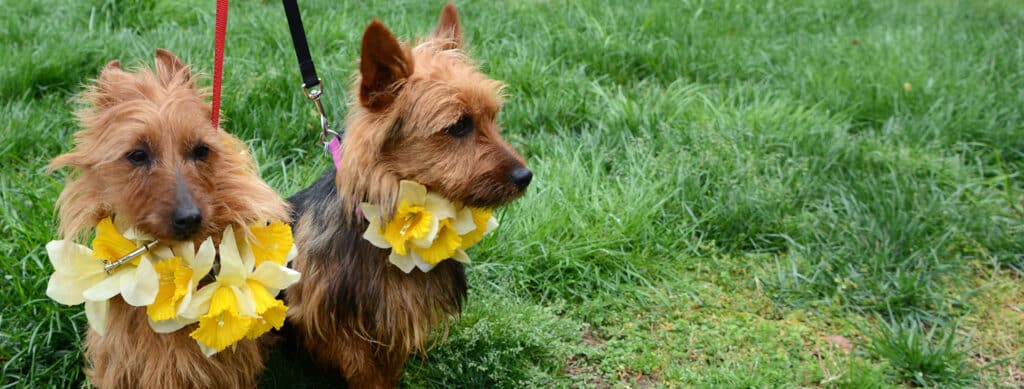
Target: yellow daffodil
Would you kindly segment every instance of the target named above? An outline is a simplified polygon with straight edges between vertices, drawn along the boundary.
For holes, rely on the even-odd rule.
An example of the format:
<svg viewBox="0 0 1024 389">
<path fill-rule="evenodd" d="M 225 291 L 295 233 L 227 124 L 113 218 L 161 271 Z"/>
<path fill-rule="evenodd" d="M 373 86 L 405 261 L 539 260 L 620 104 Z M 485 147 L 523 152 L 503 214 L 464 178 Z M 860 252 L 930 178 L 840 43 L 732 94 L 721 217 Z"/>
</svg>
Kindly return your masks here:
<svg viewBox="0 0 1024 389">
<path fill-rule="evenodd" d="M 382 218 L 380 207 L 367 203 L 361 204 L 361 208 L 370 222 L 370 226 L 364 234 L 365 238 L 381 248 L 390 248 L 399 255 L 407 255 L 409 241 L 432 242 L 438 233 L 439 220 L 447 217 L 445 206 L 449 205 L 447 201 L 437 195 L 429 194 L 424 186 L 404 179 L 400 184 L 397 201 L 398 205 L 393 216 L 385 222 Z"/>
<path fill-rule="evenodd" d="M 389 261 L 408 274 L 415 267 L 424 272 L 428 271 L 441 261 L 450 258 L 463 262 L 470 262 L 465 250 L 480 241 L 484 235 L 498 226 L 490 210 L 455 206 L 449 201 L 434 193 L 429 193 L 424 186 L 411 181 L 402 181 L 400 185 L 398 206 L 390 220 L 384 220 L 381 207 L 367 203 L 360 204 L 362 212 L 370 223 L 363 237 L 376 247 L 391 250 Z"/>
<path fill-rule="evenodd" d="M 254 238 L 251 245 L 254 255 L 256 267 L 268 260 L 283 265 L 297 254 L 294 242 L 291 228 L 288 224 L 278 221 L 254 225 L 250 229 Z"/>
<path fill-rule="evenodd" d="M 160 277 L 160 288 L 154 303 L 147 307 L 150 324 L 154 331 L 160 333 L 167 333 L 175 331 L 187 325 L 198 321 L 198 317 L 186 317 L 181 315 L 190 304 L 193 294 L 199 283 L 211 270 L 216 254 L 212 238 L 207 238 L 196 251 L 192 242 L 183 242 L 173 246 L 172 251 L 177 257 L 158 262 L 155 266 Z"/>
<path fill-rule="evenodd" d="M 475 228 L 468 233 L 462 235 L 462 242 L 459 248 L 465 250 L 469 248 L 482 240 L 483 236 L 497 228 L 498 224 L 496 220 L 493 216 L 493 209 L 487 209 L 477 208 L 471 207 L 464 208 L 470 212 Z"/>
<path fill-rule="evenodd" d="M 177 303 L 184 297 L 191 277 L 193 273 L 192 269 L 185 265 L 179 256 L 157 262 L 154 267 L 159 276 L 159 286 L 157 295 L 153 303 L 147 306 L 147 313 L 151 320 L 158 321 L 173 319 L 176 315 Z"/>
<path fill-rule="evenodd" d="M 186 309 L 179 314 L 184 317 L 198 319 L 199 327 L 189 335 L 199 343 L 205 354 L 211 355 L 222 350 L 247 336 L 254 338 L 271 327 L 279 327 L 283 322 L 284 305 L 273 303 L 275 294 L 299 280 L 300 274 L 272 260 L 264 260 L 257 267 L 253 248 L 245 238 L 245 234 L 236 234 L 231 226 L 225 230 L 218 252 L 220 256 L 220 269 L 215 281 L 205 286 L 195 293 Z M 269 247 L 283 242 L 261 242 Z"/>
<path fill-rule="evenodd" d="M 170 250 L 158 246 L 131 261 L 125 263 L 107 273 L 104 269 L 104 261 L 113 262 L 134 250 L 141 244 L 150 240 L 130 230 L 121 235 L 110 218 L 105 218 L 97 226 L 93 246 L 95 250 L 66 240 L 49 242 L 46 247 L 54 272 L 48 282 L 47 295 L 59 303 L 70 305 L 85 303 L 86 314 L 91 327 L 101 335 L 106 331 L 109 299 L 119 294 L 130 305 L 145 306 L 153 302 L 158 292 L 159 276 L 153 266 L 152 257 L 170 257 Z"/>
<path fill-rule="evenodd" d="M 146 306 L 152 328 L 159 333 L 173 332 L 191 323 L 199 322 L 198 328 L 190 334 L 208 356 L 221 351 L 245 337 L 255 339 L 272 328 L 279 328 L 283 325 L 287 308 L 282 301 L 274 298 L 280 291 L 298 281 L 299 273 L 284 266 L 297 255 L 290 227 L 281 222 L 263 223 L 237 235 L 231 227 L 226 229 L 220 248 L 220 269 L 215 281 L 196 292 L 196 287 L 210 271 L 218 254 L 210 237 L 196 250 L 192 242 L 182 242 L 170 248 L 156 243 L 131 228 L 120 228 L 108 217 L 97 225 L 93 249 L 68 241 L 52 241 L 45 246 L 55 271 L 48 282 L 47 295 L 62 304 L 73 305 L 85 303 L 87 317 L 91 327 L 102 335 L 106 330 L 109 299 L 119 294 L 129 305 Z M 148 251 L 108 271 L 103 266 L 116 261 L 146 244 Z"/>
<path fill-rule="evenodd" d="M 422 248 L 415 245 L 412 249 L 423 261 L 431 265 L 435 265 L 441 261 L 452 257 L 460 246 L 462 239 L 455 230 L 450 219 L 440 221 L 439 232 L 435 240 L 428 247 Z"/>
<path fill-rule="evenodd" d="M 243 316 L 240 307 L 245 305 L 239 301 L 239 296 L 236 290 L 230 287 L 221 287 L 216 289 L 211 297 L 209 311 L 199 319 L 200 326 L 189 335 L 198 341 L 208 355 L 212 355 L 208 350 L 221 351 L 244 337 L 252 323 L 254 317 Z"/>
<path fill-rule="evenodd" d="M 263 284 L 249 279 L 247 283 L 254 299 L 256 313 L 258 317 L 254 319 L 246 335 L 250 339 L 256 339 L 271 328 L 280 329 L 284 322 L 287 308 L 282 301 L 274 298 Z"/>
</svg>

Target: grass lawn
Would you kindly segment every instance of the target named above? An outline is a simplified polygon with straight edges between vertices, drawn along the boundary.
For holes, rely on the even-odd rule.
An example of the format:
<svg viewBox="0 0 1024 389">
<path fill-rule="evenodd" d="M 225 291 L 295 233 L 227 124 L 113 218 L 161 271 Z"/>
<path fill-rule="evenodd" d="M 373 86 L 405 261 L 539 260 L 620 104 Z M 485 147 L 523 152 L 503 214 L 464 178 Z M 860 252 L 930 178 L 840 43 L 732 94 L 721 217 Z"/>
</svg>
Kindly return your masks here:
<svg viewBox="0 0 1024 389">
<path fill-rule="evenodd" d="M 536 177 L 528 195 L 499 213 L 502 228 L 471 251 L 469 304 L 460 322 L 428 355 L 409 360 L 403 380 L 409 387 L 648 387 L 879 387 L 920 386 L 1024 387 L 1024 6 L 1017 0 L 847 1 L 530 1 L 459 1 L 468 46 L 488 74 L 508 83 L 508 103 L 500 119 L 507 139 L 527 157 Z M 69 149 L 76 126 L 72 96 L 112 58 L 127 64 L 151 63 L 155 47 L 167 48 L 206 73 L 212 69 L 213 1 L 4 1 L 0 18 L 0 294 L 0 387 L 76 387 L 83 384 L 81 338 L 86 322 L 82 307 L 61 307 L 43 295 L 50 269 L 43 245 L 54 237 L 54 203 L 65 176 L 43 172 L 47 160 Z M 263 177 L 285 197 L 310 184 L 329 163 L 315 144 L 318 120 L 298 87 L 299 76 L 280 3 L 273 1 L 232 2 L 223 105 L 228 129 L 249 142 L 261 164 Z M 432 31 L 442 2 L 400 1 L 378 4 L 301 1 L 313 54 L 327 86 L 326 104 L 335 123 L 340 123 L 363 29 L 375 15 L 403 37 Z"/>
</svg>

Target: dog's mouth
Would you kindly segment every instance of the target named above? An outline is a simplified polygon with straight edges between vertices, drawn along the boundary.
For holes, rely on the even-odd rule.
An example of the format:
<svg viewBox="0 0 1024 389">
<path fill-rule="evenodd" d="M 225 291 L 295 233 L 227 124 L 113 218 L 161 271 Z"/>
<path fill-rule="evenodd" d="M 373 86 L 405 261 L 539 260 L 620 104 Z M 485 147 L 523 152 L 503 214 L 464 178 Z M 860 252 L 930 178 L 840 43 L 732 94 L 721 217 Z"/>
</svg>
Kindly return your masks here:
<svg viewBox="0 0 1024 389">
<path fill-rule="evenodd" d="M 158 224 L 145 222 L 140 222 L 133 227 L 141 233 L 167 244 L 173 244 L 183 242 L 191 241 L 195 242 L 201 238 L 206 238 L 205 225 L 201 224 L 185 229 L 177 229 L 165 223 Z"/>
</svg>

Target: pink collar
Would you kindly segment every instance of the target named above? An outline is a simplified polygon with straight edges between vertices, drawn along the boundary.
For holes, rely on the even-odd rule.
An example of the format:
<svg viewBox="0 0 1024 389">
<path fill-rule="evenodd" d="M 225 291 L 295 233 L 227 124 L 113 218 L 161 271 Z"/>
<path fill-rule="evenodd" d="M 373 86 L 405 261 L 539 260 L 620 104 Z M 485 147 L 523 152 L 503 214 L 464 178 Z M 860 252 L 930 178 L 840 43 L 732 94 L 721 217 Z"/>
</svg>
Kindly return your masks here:
<svg viewBox="0 0 1024 389">
<path fill-rule="evenodd" d="M 329 152 L 332 157 L 334 164 L 337 170 L 340 170 L 342 154 L 342 147 L 340 137 L 334 136 L 331 140 L 326 146 Z"/>
</svg>

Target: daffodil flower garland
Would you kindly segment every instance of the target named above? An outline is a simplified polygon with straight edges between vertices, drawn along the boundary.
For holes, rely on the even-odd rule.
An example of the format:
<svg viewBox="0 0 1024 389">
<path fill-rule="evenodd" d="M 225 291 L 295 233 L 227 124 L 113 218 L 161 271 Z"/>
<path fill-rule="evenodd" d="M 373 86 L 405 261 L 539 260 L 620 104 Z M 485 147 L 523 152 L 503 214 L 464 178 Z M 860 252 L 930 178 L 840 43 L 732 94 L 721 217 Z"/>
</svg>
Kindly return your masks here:
<svg viewBox="0 0 1024 389">
<path fill-rule="evenodd" d="M 127 227 L 122 234 L 110 217 L 99 221 L 91 248 L 65 240 L 49 242 L 46 247 L 54 272 L 48 282 L 47 295 L 59 303 L 73 305 L 84 303 L 89 326 L 103 336 L 107 327 L 107 310 L 110 298 L 119 295 L 130 305 L 145 308 L 151 327 L 158 333 L 173 332 L 198 321 L 198 327 L 189 334 L 207 356 L 224 350 L 244 338 L 255 339 L 272 328 L 281 328 L 287 307 L 275 297 L 282 290 L 298 281 L 301 275 L 286 265 L 296 254 L 290 227 L 282 222 L 261 223 L 237 232 L 230 226 L 225 230 L 218 250 L 210 237 L 196 249 L 191 241 L 168 246 L 158 243 L 153 245 L 153 239 Z M 105 267 L 148 243 L 151 247 L 139 256 L 111 269 Z M 200 282 L 210 274 L 218 253 L 220 266 L 214 281 L 201 287 Z"/>
<path fill-rule="evenodd" d="M 377 248 L 390 249 L 389 261 L 407 274 L 415 267 L 426 273 L 443 260 L 451 258 L 464 263 L 471 261 L 465 251 L 480 241 L 484 236 L 498 226 L 491 210 L 457 205 L 434 193 L 429 193 L 423 185 L 404 179 L 400 184 L 397 207 L 392 218 L 385 220 L 380 206 L 364 202 L 359 206 L 370 225 L 362 236 Z"/>
</svg>

